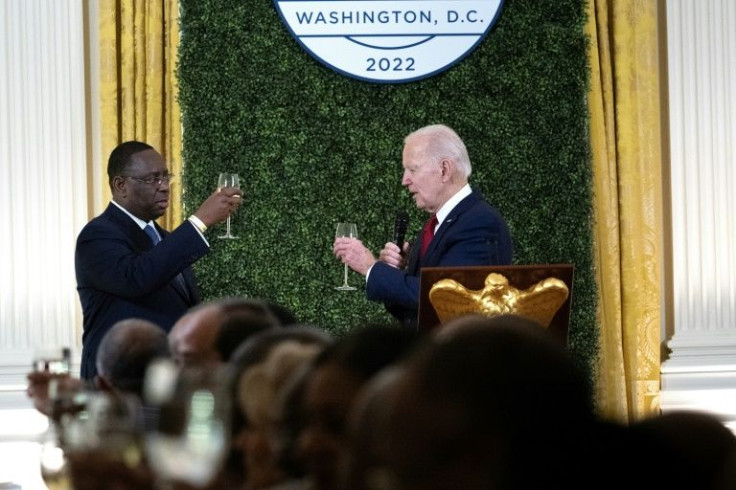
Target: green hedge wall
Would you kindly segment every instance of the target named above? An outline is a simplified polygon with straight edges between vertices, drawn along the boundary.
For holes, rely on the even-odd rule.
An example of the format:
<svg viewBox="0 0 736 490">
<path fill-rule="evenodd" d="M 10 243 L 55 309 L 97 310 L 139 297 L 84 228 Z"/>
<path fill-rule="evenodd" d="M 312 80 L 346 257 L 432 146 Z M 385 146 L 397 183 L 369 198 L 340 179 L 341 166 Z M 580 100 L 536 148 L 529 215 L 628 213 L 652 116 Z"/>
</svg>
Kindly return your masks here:
<svg viewBox="0 0 736 490">
<path fill-rule="evenodd" d="M 390 320 L 381 305 L 365 300 L 362 277 L 351 272 L 350 281 L 361 289 L 344 293 L 333 289 L 341 282 L 342 266 L 330 252 L 337 221 L 356 221 L 362 240 L 376 252 L 392 237 L 393 216 L 400 207 L 411 214 L 408 236 L 414 236 L 425 219 L 400 185 L 402 137 L 425 124 L 444 123 L 454 128 L 466 142 L 473 165 L 472 185 L 480 190 L 507 218 L 515 243 L 515 264 L 572 263 L 576 266 L 569 345 L 576 359 L 589 367 L 597 352 L 596 299 L 592 257 L 591 171 L 587 133 L 587 42 L 584 32 L 586 0 L 506 0 L 496 24 L 472 54 L 446 72 L 422 81 L 391 85 L 357 81 L 326 68 L 298 45 L 281 22 L 273 2 L 237 0 L 181 0 L 180 99 L 183 117 L 183 183 L 185 212 L 192 212 L 215 187 L 219 170 L 239 172 L 246 200 L 232 221 L 239 240 L 219 240 L 223 226 L 210 232 L 212 252 L 194 266 L 206 300 L 229 294 L 270 298 L 292 309 L 301 321 L 325 327 L 338 335 L 361 323 Z"/>
</svg>

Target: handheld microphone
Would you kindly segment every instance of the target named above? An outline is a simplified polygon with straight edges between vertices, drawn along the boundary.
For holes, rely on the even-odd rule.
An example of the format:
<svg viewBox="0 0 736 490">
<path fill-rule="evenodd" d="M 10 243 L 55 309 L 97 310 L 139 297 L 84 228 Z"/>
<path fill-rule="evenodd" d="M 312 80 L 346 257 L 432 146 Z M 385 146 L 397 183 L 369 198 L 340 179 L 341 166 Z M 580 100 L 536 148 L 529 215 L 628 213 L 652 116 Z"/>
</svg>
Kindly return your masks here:
<svg viewBox="0 0 736 490">
<path fill-rule="evenodd" d="M 403 248 L 404 240 L 408 224 L 409 218 L 408 214 L 404 211 L 398 211 L 395 218 L 394 225 L 394 243 L 401 249 L 403 254 Z"/>
</svg>

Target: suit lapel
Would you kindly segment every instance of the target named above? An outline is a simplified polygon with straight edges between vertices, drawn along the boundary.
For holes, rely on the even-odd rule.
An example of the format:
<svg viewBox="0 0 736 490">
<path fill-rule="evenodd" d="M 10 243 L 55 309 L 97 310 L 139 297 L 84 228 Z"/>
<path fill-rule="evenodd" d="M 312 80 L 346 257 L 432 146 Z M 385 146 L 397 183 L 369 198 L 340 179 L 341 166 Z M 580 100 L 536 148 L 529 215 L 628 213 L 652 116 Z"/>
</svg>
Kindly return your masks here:
<svg viewBox="0 0 736 490">
<path fill-rule="evenodd" d="M 133 242 L 136 247 L 141 251 L 145 251 L 150 249 L 154 246 L 149 236 L 128 216 L 111 202 L 108 206 L 105 212 L 111 220 L 116 222 L 125 232 L 125 233 Z M 184 286 L 175 278 L 168 283 L 184 300 L 187 304 L 192 304 L 193 294 L 193 288 L 191 287 L 193 276 L 190 271 L 191 278 L 187 278 L 184 273 Z M 154 222 L 155 227 L 162 239 L 169 235 L 168 231 L 164 230 Z M 188 267 L 185 271 L 189 271 Z"/>
<path fill-rule="evenodd" d="M 429 260 L 434 252 L 442 241 L 446 232 L 460 215 L 470 208 L 482 198 L 477 192 L 474 191 L 462 200 L 453 208 L 445 219 L 440 225 L 435 234 L 428 248 L 424 257 L 425 265 L 432 262 Z"/>
</svg>

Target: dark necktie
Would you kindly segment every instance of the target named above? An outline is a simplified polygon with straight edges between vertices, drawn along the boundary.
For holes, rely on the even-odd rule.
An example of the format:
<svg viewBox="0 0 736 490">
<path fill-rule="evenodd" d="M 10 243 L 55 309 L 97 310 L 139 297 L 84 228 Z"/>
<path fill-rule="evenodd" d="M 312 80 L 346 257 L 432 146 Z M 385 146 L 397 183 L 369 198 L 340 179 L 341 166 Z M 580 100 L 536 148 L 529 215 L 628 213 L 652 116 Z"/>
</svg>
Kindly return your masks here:
<svg viewBox="0 0 736 490">
<path fill-rule="evenodd" d="M 432 240 L 434 235 L 434 231 L 438 221 L 436 215 L 432 215 L 429 220 L 425 224 L 422 233 L 420 254 L 420 258 L 423 258 L 425 254 L 428 247 Z"/>
<path fill-rule="evenodd" d="M 154 245 L 154 246 L 158 244 L 161 240 L 158 234 L 154 229 L 152 225 L 149 224 L 145 226 L 144 230 L 150 238 Z M 184 293 L 188 295 L 187 288 L 186 289 L 184 278 L 180 272 L 175 278 L 178 285 L 183 291 Z"/>
<path fill-rule="evenodd" d="M 154 246 L 158 244 L 160 241 L 160 239 L 157 233 L 154 229 L 152 225 L 149 224 L 145 226 L 144 230 L 146 233 L 150 238 L 154 245 Z"/>
</svg>

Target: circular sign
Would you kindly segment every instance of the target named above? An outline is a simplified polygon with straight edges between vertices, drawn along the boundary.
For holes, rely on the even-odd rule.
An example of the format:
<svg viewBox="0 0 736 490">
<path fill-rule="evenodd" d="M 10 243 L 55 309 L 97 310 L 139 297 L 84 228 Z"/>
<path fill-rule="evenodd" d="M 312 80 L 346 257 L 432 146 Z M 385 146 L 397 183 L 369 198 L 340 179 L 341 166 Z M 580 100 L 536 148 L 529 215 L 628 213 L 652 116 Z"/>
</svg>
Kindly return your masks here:
<svg viewBox="0 0 736 490">
<path fill-rule="evenodd" d="M 402 83 L 430 77 L 447 69 L 472 52 L 490 30 L 498 17 L 503 0 L 370 0 L 344 1 L 274 0 L 278 12 L 294 37 L 312 56 L 337 72 L 360 80 L 383 83 Z"/>
</svg>

